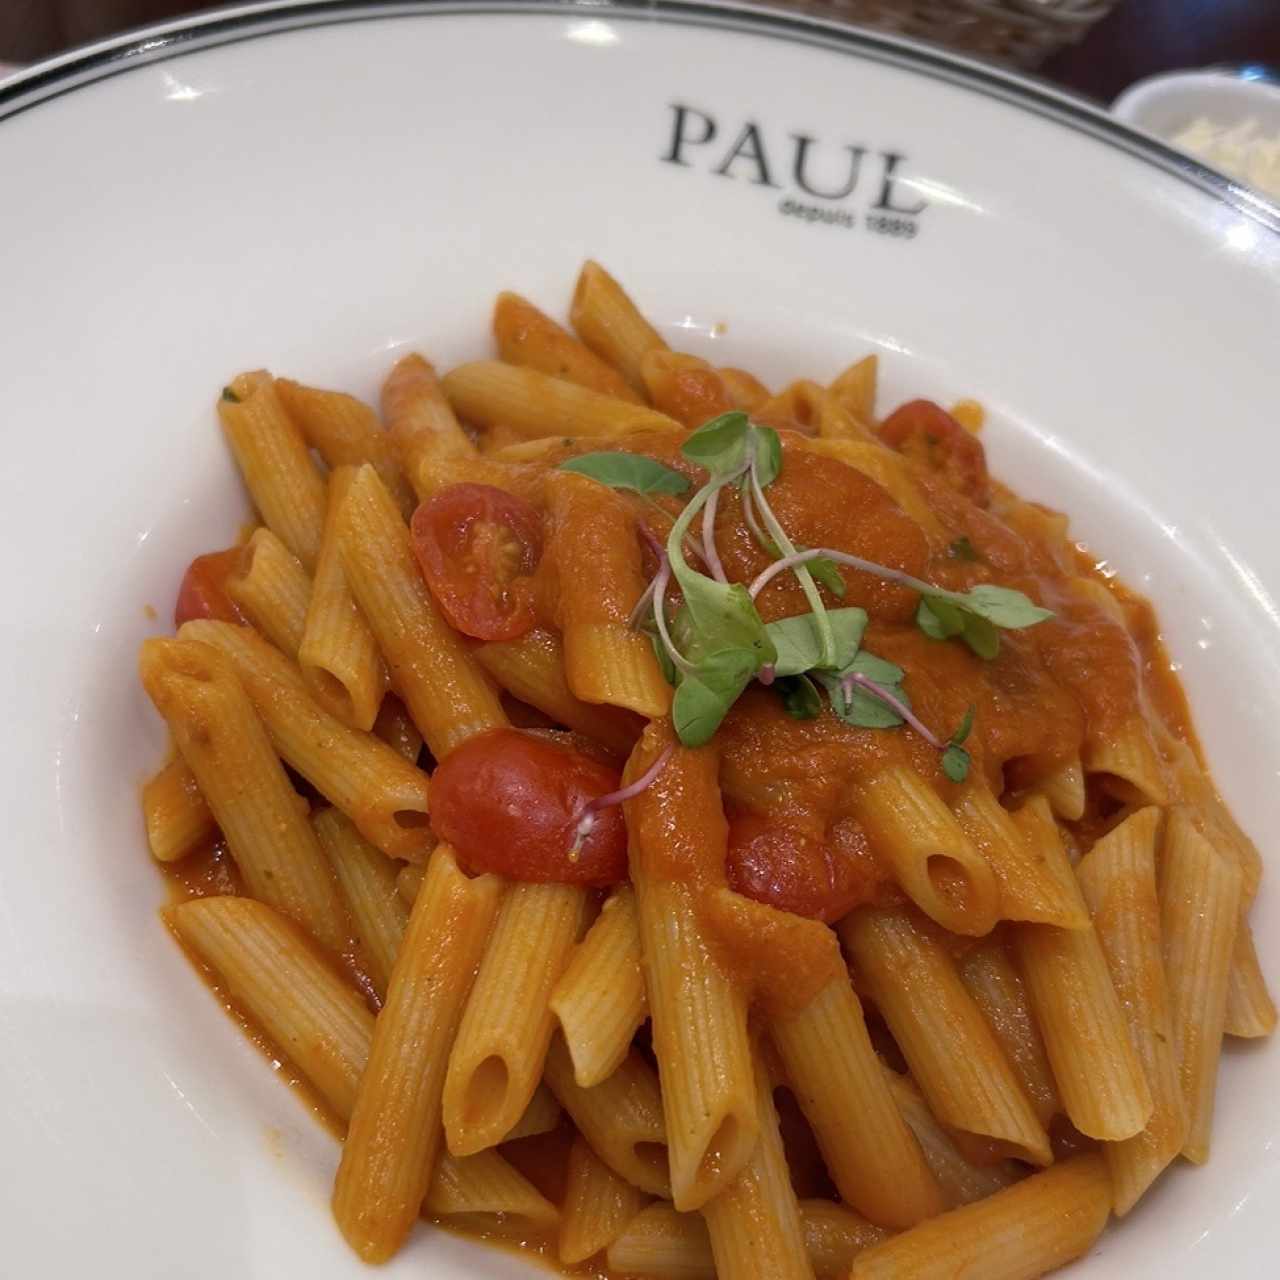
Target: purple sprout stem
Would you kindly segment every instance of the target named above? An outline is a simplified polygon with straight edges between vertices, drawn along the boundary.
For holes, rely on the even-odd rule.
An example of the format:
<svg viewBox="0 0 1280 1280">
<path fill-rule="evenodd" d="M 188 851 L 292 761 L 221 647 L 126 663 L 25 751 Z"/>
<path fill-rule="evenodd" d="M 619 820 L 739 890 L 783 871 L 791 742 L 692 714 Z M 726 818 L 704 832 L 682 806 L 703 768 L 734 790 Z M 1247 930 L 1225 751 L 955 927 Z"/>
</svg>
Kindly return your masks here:
<svg viewBox="0 0 1280 1280">
<path fill-rule="evenodd" d="M 568 854 L 570 862 L 577 862 L 583 845 L 593 829 L 598 816 L 602 811 L 625 802 L 640 794 L 655 782 L 669 761 L 675 746 L 669 744 L 641 777 L 627 786 L 588 801 L 575 815 L 574 839 Z"/>
<path fill-rule="evenodd" d="M 896 569 L 830 548 L 811 548 L 785 557 L 776 561 L 758 575 L 749 587 L 749 593 L 753 599 L 778 574 L 818 558 L 825 558 L 897 583 L 923 593 L 948 598 L 960 598 L 958 593 L 950 592 Z"/>
<path fill-rule="evenodd" d="M 841 688 L 847 702 L 855 686 L 887 705 L 897 714 L 930 745 L 941 752 L 948 746 L 923 724 L 906 703 L 861 673 L 851 673 L 841 678 Z"/>
<path fill-rule="evenodd" d="M 702 558 L 711 574 L 718 582 L 727 583 L 728 579 L 716 547 L 715 536 L 715 521 L 719 494 L 721 490 L 717 487 L 711 494 L 704 506 L 702 516 Z"/>
<path fill-rule="evenodd" d="M 642 535 L 659 559 L 659 569 L 632 611 L 629 620 L 631 626 L 637 626 L 643 617 L 645 605 L 651 602 L 656 626 L 663 644 L 676 668 L 688 674 L 694 667 L 676 648 L 668 632 L 665 610 L 665 594 L 671 578 L 671 567 L 665 548 L 645 525 L 638 526 Z"/>
<path fill-rule="evenodd" d="M 776 678 L 776 666 L 772 663 L 763 665 L 757 675 L 757 679 L 760 684 L 767 687 L 773 684 Z"/>
</svg>

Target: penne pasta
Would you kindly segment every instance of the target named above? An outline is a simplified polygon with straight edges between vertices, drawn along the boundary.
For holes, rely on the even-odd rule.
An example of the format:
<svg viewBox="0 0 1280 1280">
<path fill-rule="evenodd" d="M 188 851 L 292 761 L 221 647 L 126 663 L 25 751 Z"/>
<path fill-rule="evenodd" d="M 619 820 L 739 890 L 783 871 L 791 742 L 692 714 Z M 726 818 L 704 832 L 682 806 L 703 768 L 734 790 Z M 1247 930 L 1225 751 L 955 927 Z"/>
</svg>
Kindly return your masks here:
<svg viewBox="0 0 1280 1280">
<path fill-rule="evenodd" d="M 1038 781 L 1038 788 L 1045 797 L 1056 817 L 1069 821 L 1077 821 L 1084 816 L 1086 799 L 1084 768 L 1079 757 L 1075 757 Z"/>
<path fill-rule="evenodd" d="M 877 1224 L 902 1229 L 941 1211 L 945 1206 L 920 1149 L 892 1097 L 865 1026 L 861 1006 L 846 976 L 830 982 L 808 1006 L 796 1013 L 772 1018 L 770 1030 L 788 1081 L 814 1133 L 828 1169 L 842 1198 Z"/>
<path fill-rule="evenodd" d="M 1085 1254 L 1101 1232 L 1111 1211 L 1111 1192 L 1105 1164 L 1099 1155 L 1081 1155 L 1057 1164 L 985 1199 L 950 1211 L 859 1254 L 854 1260 L 849 1280 L 949 1280 L 962 1275 L 982 1276 L 982 1280 L 1032 1280 Z"/>
<path fill-rule="evenodd" d="M 143 644 L 138 665 L 143 686 L 171 730 L 179 750 L 196 779 L 251 895 L 294 919 L 325 945 L 340 953 L 347 942 L 348 926 L 333 878 L 293 788 L 250 701 L 226 658 L 211 646 L 180 639 L 150 639 Z"/>
<path fill-rule="evenodd" d="M 933 789 L 907 765 L 891 764 L 860 783 L 851 798 L 854 815 L 865 831 L 873 851 L 890 866 L 899 885 L 926 914 L 950 931 L 971 936 L 984 936 L 995 925 L 1000 905 L 1000 886 L 990 866 Z"/>
<path fill-rule="evenodd" d="M 312 826 L 345 898 L 367 973 L 379 995 L 385 997 L 394 961 L 401 945 L 409 914 L 407 907 L 397 891 L 397 864 L 362 838 L 348 819 L 336 809 L 325 808 L 312 815 Z"/>
<path fill-rule="evenodd" d="M 721 367 L 718 372 L 735 408 L 753 412 L 772 397 L 772 393 L 758 378 L 744 370 L 732 367 Z"/>
<path fill-rule="evenodd" d="M 1271 997 L 1259 964 L 1251 928 L 1243 906 L 1238 923 L 1228 984 L 1224 1029 L 1226 1034 L 1243 1038 L 1261 1038 L 1273 1034 L 1277 1021 L 1276 1007 Z"/>
<path fill-rule="evenodd" d="M 440 1153 L 422 1208 L 431 1217 L 464 1223 L 472 1229 L 496 1232 L 513 1229 L 521 1233 L 553 1233 L 560 1224 L 560 1211 L 535 1188 L 531 1182 L 496 1151 L 486 1151 L 463 1157 L 455 1157 L 446 1152 Z"/>
<path fill-rule="evenodd" d="M 301 642 L 296 655 L 303 678 L 316 701 L 342 723 L 359 730 L 370 730 L 377 716 L 387 685 L 387 672 L 375 639 L 350 590 L 342 563 L 338 532 L 338 516 L 355 473 L 350 466 L 338 466 L 330 475 L 327 515 Z"/>
<path fill-rule="evenodd" d="M 281 756 L 351 820 L 364 837 L 389 856 L 422 860 L 434 841 L 427 826 L 428 777 L 374 735 L 351 729 L 333 717 L 312 698 L 296 666 L 250 629 L 213 621 L 198 620 L 184 624 L 179 636 L 216 648 L 229 659 Z"/>
<path fill-rule="evenodd" d="M 548 1087 L 544 1084 L 539 1084 L 520 1119 L 512 1130 L 504 1136 L 504 1141 L 513 1141 L 550 1132 L 558 1127 L 563 1114 L 559 1105 Z"/>
<path fill-rule="evenodd" d="M 563 645 L 557 633 L 537 627 L 515 640 L 488 642 L 474 649 L 476 659 L 498 686 L 519 700 L 541 711 L 559 724 L 583 734 L 622 756 L 628 754 L 636 742 L 642 725 L 635 715 L 621 708 L 585 702 L 574 695 L 567 682 Z"/>
<path fill-rule="evenodd" d="M 334 1215 L 346 1240 L 364 1261 L 388 1259 L 401 1244 L 418 1215 L 432 1178 L 441 1140 L 441 1101 L 447 1057 L 444 1049 L 452 1040 L 502 893 L 501 882 L 488 875 L 469 880 L 458 869 L 451 850 L 441 845 L 433 854 L 392 973 L 386 1003 L 377 1018 L 368 1064 L 363 1074 L 337 1174 L 332 1201 Z"/>
<path fill-rule="evenodd" d="M 1188 1119 L 1179 1079 L 1162 950 L 1160 911 L 1156 885 L 1156 841 L 1161 819 L 1161 811 L 1151 806 L 1134 814 L 1099 840 L 1076 868 L 1127 1024 L 1131 1041 L 1139 1059 L 1153 1099 L 1154 1110 L 1143 1132 L 1122 1141 L 1109 1143 L 1104 1148 L 1114 1192 L 1114 1209 L 1119 1217 L 1127 1213 L 1183 1147 L 1187 1135 Z"/>
<path fill-rule="evenodd" d="M 640 363 L 649 351 L 666 349 L 665 342 L 644 318 L 614 278 L 596 262 L 588 261 L 582 268 L 575 286 L 570 313 L 571 323 L 587 347 L 607 363 L 618 370 L 635 391 L 641 392 L 645 389 Z"/>
<path fill-rule="evenodd" d="M 1234 859 L 1223 857 L 1197 829 L 1188 810 L 1176 806 L 1168 814 L 1161 857 L 1160 910 L 1165 968 L 1168 981 L 1173 1041 L 1189 1128 L 1181 1153 L 1194 1163 L 1207 1161 L 1231 962 L 1242 889 L 1242 874 Z"/>
<path fill-rule="evenodd" d="M 410 353 L 397 362 L 382 387 L 381 408 L 388 434 L 404 473 L 416 487 L 415 475 L 424 461 L 452 457 L 466 458 L 475 455 L 475 446 L 459 424 L 431 364 L 418 354 Z"/>
<path fill-rule="evenodd" d="M 678 424 L 669 416 L 632 401 L 620 400 L 528 368 L 521 368 L 495 361 L 478 361 L 459 366 L 445 375 L 441 385 L 455 413 L 481 431 L 502 424 L 526 440 L 552 436 L 615 437 L 640 432 L 678 429 Z"/>
<path fill-rule="evenodd" d="M 1081 761 L 1086 772 L 1106 776 L 1111 789 L 1127 803 L 1163 806 L 1169 802 L 1169 791 L 1164 769 L 1154 743 L 1151 731 L 1144 719 L 1134 717 L 1104 734 L 1087 734 Z"/>
<path fill-rule="evenodd" d="M 596 1156 L 586 1142 L 577 1137 L 570 1151 L 558 1245 L 559 1260 L 566 1265 L 575 1265 L 595 1256 L 608 1247 L 646 1205 L 650 1200 L 642 1191 L 616 1174 Z"/>
<path fill-rule="evenodd" d="M 401 468 L 391 436 L 384 430 L 373 409 L 356 398 L 341 392 L 310 387 L 289 379 L 276 378 L 275 389 L 286 411 L 331 470 L 369 463 L 374 466 L 384 484 L 408 517 L 415 506 L 414 496 Z"/>
<path fill-rule="evenodd" d="M 384 698 L 371 731 L 395 750 L 398 754 L 411 763 L 417 763 L 423 746 L 423 738 L 410 717 L 402 701 L 393 694 L 388 694 Z"/>
<path fill-rule="evenodd" d="M 614 891 L 574 953 L 552 993 L 549 1007 L 560 1023 L 573 1065 L 576 1083 L 588 1089 L 609 1077 L 627 1055 L 636 1031 L 648 1016 L 638 918 L 634 892 L 628 885 Z"/>
<path fill-rule="evenodd" d="M 556 1034 L 549 1047 L 545 1067 L 545 1081 L 592 1150 L 609 1167 L 627 1181 L 650 1194 L 666 1198 L 671 1195 L 666 1134 L 658 1080 L 652 1069 L 634 1049 L 605 1081 L 586 1090 L 576 1083 L 573 1066 L 562 1037 Z"/>
<path fill-rule="evenodd" d="M 760 1134 L 750 1159 L 735 1179 L 702 1206 L 718 1280 L 814 1280 L 801 1219 L 786 1160 L 768 1072 L 757 1053 L 755 1064 L 756 1109 Z"/>
<path fill-rule="evenodd" d="M 702 358 L 659 349 L 646 353 L 641 362 L 641 374 L 649 400 L 655 408 L 689 429 L 693 429 L 710 420 L 735 408 L 735 402 L 718 371 Z"/>
<path fill-rule="evenodd" d="M 444 1124 L 449 1148 L 454 1156 L 470 1155 L 501 1142 L 523 1114 L 541 1078 L 554 1023 L 548 1000 L 581 931 L 586 905 L 586 891 L 573 885 L 514 883 L 507 889 L 450 1055 L 443 1097 Z"/>
<path fill-rule="evenodd" d="M 425 873 L 425 868 L 423 864 L 408 864 L 401 868 L 397 875 L 397 891 L 406 904 L 412 906 L 420 890 Z"/>
<path fill-rule="evenodd" d="M 190 767 L 179 755 L 149 780 L 142 790 L 142 804 L 149 846 L 153 857 L 162 862 L 175 862 L 213 839 L 217 830 L 215 820 Z"/>
<path fill-rule="evenodd" d="M 504 291 L 496 299 L 492 326 L 500 360 L 512 365 L 533 369 L 549 376 L 565 380 L 612 398 L 640 404 L 642 399 L 619 372 L 520 295 Z"/>
<path fill-rule="evenodd" d="M 442 759 L 451 748 L 477 732 L 507 724 L 497 694 L 461 638 L 444 621 L 429 594 L 413 556 L 408 530 L 373 468 L 365 466 L 355 474 L 339 515 L 338 535 L 348 583 L 377 640 L 393 684 L 436 759 Z"/>
<path fill-rule="evenodd" d="M 252 499 L 263 520 L 308 571 L 314 568 L 320 545 L 324 520 L 325 482 L 311 458 L 301 432 L 286 413 L 269 374 L 262 372 L 240 375 L 232 381 L 217 404 L 223 429 Z"/>
<path fill-rule="evenodd" d="M 1000 1150 L 1041 1166 L 1051 1161 L 1048 1137 L 994 1033 L 959 978 L 954 962 L 932 926 L 903 910 L 862 908 L 844 919 L 839 931 L 854 964 L 856 981 L 871 995 L 936 1117 L 953 1128 L 994 1140 Z"/>
<path fill-rule="evenodd" d="M 830 395 L 860 423 L 869 428 L 876 424 L 876 404 L 878 381 L 878 355 L 872 353 L 851 364 L 832 381 L 829 388 Z"/>
<path fill-rule="evenodd" d="M 258 528 L 247 543 L 239 568 L 227 579 L 227 592 L 251 623 L 287 656 L 296 659 L 303 637 L 312 591 L 312 580 L 300 563 L 279 538 L 267 528 Z"/>
</svg>

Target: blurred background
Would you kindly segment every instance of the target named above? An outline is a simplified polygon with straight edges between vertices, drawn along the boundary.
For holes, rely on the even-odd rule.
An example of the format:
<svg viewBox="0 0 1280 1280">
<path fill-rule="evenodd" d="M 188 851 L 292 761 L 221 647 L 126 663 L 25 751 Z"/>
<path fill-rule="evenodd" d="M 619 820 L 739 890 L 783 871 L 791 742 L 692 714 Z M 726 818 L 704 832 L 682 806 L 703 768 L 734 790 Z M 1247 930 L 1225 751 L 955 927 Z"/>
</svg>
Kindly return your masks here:
<svg viewBox="0 0 1280 1280">
<path fill-rule="evenodd" d="M 1036 70 L 1054 81 L 1107 101 L 1137 79 L 1162 71 L 1221 63 L 1267 62 L 1280 66 L 1280 0 L 790 0 L 775 0 L 776 5 L 904 32 L 977 53 L 1003 63 Z M 0 0 L 0 63 L 21 64 L 136 26 L 218 6 L 183 0 Z"/>
</svg>

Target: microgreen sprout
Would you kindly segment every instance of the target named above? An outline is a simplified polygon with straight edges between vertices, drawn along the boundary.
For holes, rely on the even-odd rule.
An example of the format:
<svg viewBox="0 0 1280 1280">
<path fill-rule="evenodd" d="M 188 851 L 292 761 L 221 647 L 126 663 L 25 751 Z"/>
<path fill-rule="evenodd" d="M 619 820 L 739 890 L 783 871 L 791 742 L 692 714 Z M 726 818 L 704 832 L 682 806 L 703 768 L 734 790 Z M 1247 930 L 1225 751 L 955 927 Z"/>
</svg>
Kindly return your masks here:
<svg viewBox="0 0 1280 1280">
<path fill-rule="evenodd" d="M 652 785 L 663 771 L 673 754 L 674 746 L 669 744 L 646 771 L 631 784 L 586 802 L 574 815 L 573 840 L 568 851 L 568 861 L 576 863 L 580 858 L 582 847 L 590 835 L 601 812 L 635 797 Z"/>
</svg>

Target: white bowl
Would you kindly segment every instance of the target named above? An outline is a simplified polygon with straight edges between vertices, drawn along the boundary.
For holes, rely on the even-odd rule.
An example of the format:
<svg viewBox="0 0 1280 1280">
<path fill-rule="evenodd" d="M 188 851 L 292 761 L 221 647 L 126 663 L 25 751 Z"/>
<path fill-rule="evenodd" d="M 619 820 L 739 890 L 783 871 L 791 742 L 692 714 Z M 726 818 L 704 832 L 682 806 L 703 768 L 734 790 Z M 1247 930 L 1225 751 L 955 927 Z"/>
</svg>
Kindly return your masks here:
<svg viewBox="0 0 1280 1280">
<path fill-rule="evenodd" d="M 1113 103 L 1112 110 L 1121 119 L 1160 138 L 1171 139 L 1200 117 L 1206 117 L 1215 123 L 1228 126 L 1251 118 L 1257 120 L 1263 132 L 1271 136 L 1280 135 L 1280 83 L 1260 77 L 1251 77 L 1228 70 L 1211 68 L 1202 70 L 1167 73 L 1143 79 L 1128 87 Z"/>
<path fill-rule="evenodd" d="M 134 678 L 136 645 L 161 629 L 186 560 L 231 538 L 246 510 L 211 405 L 230 372 L 260 365 L 369 396 L 397 350 L 419 344 L 445 365 L 485 350 L 492 295 L 511 286 L 562 312 L 580 260 L 596 255 L 618 274 L 673 343 L 764 374 L 827 376 L 867 349 L 882 353 L 887 398 L 980 396 L 993 411 L 986 439 L 996 472 L 1030 495 L 1073 512 L 1079 535 L 1156 602 L 1226 797 L 1265 850 L 1280 827 L 1280 541 L 1275 536 L 1274 336 L 1280 331 L 1280 211 L 1068 96 L 932 49 L 787 16 L 663 0 L 622 4 L 381 3 L 242 7 L 124 38 L 34 69 L 0 88 L 0 402 L 6 430 L 0 573 L 6 596 L 0 799 L 9 834 L 0 862 L 0 1271 L 17 1276 L 122 1275 L 192 1280 L 362 1277 L 326 1212 L 336 1148 L 225 1019 L 157 922 L 164 886 L 145 853 L 136 786 L 159 759 L 165 739 Z M 1077 1273 L 1128 1279 L 1270 1274 L 1280 1235 L 1280 1116 L 1274 1103 L 1280 1054 L 1270 1045 L 1229 1049 L 1210 1166 L 1176 1170 Z M 383 1275 L 526 1276 L 525 1263 L 424 1231 Z M 832 201 L 797 190 L 793 135 L 812 137 L 810 187 L 837 188 L 852 147 L 866 148 L 856 192 Z M 1268 878 L 1254 911 L 1265 968 L 1280 974 L 1280 892 Z M 715 120 L 716 140 L 672 149 L 675 104 Z M 756 123 L 770 171 L 724 155 Z M 794 205 L 849 213 L 855 226 L 797 218 Z"/>
</svg>

